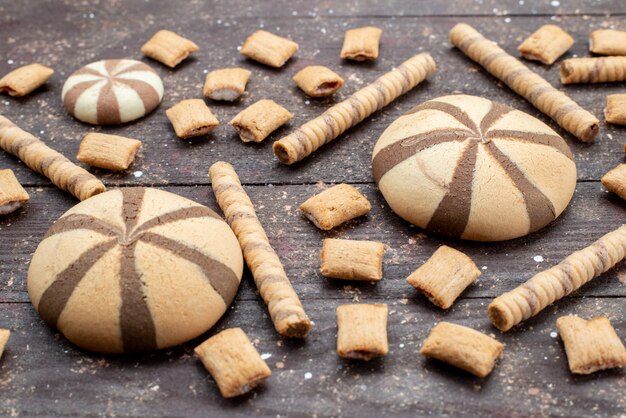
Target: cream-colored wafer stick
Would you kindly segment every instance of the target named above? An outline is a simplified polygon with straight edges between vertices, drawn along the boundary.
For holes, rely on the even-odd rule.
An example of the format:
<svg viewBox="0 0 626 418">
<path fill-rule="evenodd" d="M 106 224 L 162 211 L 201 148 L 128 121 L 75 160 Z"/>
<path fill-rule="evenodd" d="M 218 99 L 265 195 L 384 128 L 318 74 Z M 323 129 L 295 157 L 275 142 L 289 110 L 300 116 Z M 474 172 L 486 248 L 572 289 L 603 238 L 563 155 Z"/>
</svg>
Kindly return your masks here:
<svg viewBox="0 0 626 418">
<path fill-rule="evenodd" d="M 450 32 L 450 41 L 468 57 L 479 64 L 495 77 L 502 81 L 518 94 L 533 104 L 536 108 L 550 117 L 564 129 L 572 134 L 582 141 L 587 142 L 592 142 L 599 132 L 599 120 L 590 113 L 582 108 L 566 95 L 555 88 L 543 78 L 532 71 L 522 63 L 489 40 L 484 37 L 477 31 L 467 24 L 459 23 Z"/>
<path fill-rule="evenodd" d="M 626 57 L 616 57 L 580 58 L 574 58 L 568 59 L 562 62 L 560 68 L 560 79 L 563 84 L 587 83 L 617 82 L 626 80 Z"/>
<path fill-rule="evenodd" d="M 356 92 L 347 99 L 331 107 L 321 115 L 299 127 L 292 133 L 281 139 L 273 144 L 273 151 L 277 158 L 284 164 L 292 164 L 303 159 L 325 144 L 333 140 L 348 129 L 362 121 L 376 111 L 384 107 L 401 95 L 409 91 L 436 71 L 435 62 L 429 54 L 423 53 L 413 57 L 401 64 L 398 68 L 387 73 L 371 84 Z"/>
<path fill-rule="evenodd" d="M 10 330 L 6 329 L 0 329 L 0 358 L 1 358 L 7 343 L 9 339 L 11 334 Z"/>
<path fill-rule="evenodd" d="M 604 175 L 601 179 L 602 184 L 611 192 L 615 193 L 623 199 L 626 200 L 626 164 L 620 164 L 608 172 Z"/>
<path fill-rule="evenodd" d="M 605 235 L 589 246 L 570 255 L 558 264 L 547 270 L 540 272 L 518 287 L 494 299 L 488 307 L 488 316 L 493 325 L 502 331 L 506 331 L 523 321 L 537 314 L 551 304 L 576 290 L 594 278 L 607 271 L 624 258 L 626 254 L 626 224 Z"/>
<path fill-rule="evenodd" d="M 104 184 L 93 175 L 70 161 L 60 153 L 50 148 L 34 136 L 22 130 L 5 117 L 0 116 L 0 148 L 18 157 L 31 169 L 49 178 L 59 188 L 72 194 L 80 200 L 84 200 L 94 195 L 101 193 L 106 190 Z"/>
<path fill-rule="evenodd" d="M 311 328 L 311 323 L 305 312 L 299 299 L 293 288 L 275 251 L 271 246 L 263 228 L 256 215 L 253 204 L 242 187 L 238 177 L 232 166 L 225 162 L 217 162 L 210 167 L 209 172 L 214 193 L 227 221 L 237 236 L 246 261 L 261 295 L 268 307 L 270 315 L 276 329 L 281 335 L 289 337 L 305 337 Z"/>
<path fill-rule="evenodd" d="M 221 393 L 225 398 L 229 398 L 245 394 L 271 376 L 271 371 L 265 362 L 254 347 L 247 336 L 241 328 L 231 328 L 220 332 L 207 340 L 194 349 L 195 354 L 199 357 L 205 367 L 213 377 L 217 384 Z"/>
<path fill-rule="evenodd" d="M 600 370 L 622 367 L 626 366 L 626 349 L 607 317 L 597 317 L 587 321 L 577 316 L 564 316 L 557 319 L 556 324 L 565 348 L 569 366 L 571 372 L 577 374 L 590 374 Z"/>
</svg>

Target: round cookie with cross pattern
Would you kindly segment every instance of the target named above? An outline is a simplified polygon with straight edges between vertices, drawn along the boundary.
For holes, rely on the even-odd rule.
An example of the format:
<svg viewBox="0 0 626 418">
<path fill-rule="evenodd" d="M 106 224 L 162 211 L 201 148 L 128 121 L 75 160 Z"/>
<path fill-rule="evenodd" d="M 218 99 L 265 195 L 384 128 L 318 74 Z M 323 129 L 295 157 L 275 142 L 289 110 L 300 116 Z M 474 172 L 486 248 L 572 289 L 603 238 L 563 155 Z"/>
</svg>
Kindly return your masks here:
<svg viewBox="0 0 626 418">
<path fill-rule="evenodd" d="M 62 91 L 62 101 L 65 108 L 68 113 L 83 122 L 96 125 L 111 125 L 129 122 L 145 116 L 154 110 L 162 101 L 164 90 L 162 80 L 151 67 L 139 61 L 128 59 L 109 59 L 91 63 L 74 72 L 65 82 Z"/>
<path fill-rule="evenodd" d="M 560 215 L 571 200 L 576 184 L 576 168 L 571 151 L 563 139 L 543 122 L 525 113 L 502 104 L 478 97 L 465 95 L 451 95 L 428 101 L 414 108 L 393 122 L 383 133 L 374 148 L 372 162 L 373 177 L 391 209 L 407 221 L 433 232 L 451 237 L 481 241 L 498 241 L 520 237 L 544 227 Z"/>
<path fill-rule="evenodd" d="M 32 258 L 28 274 L 28 292 L 34 306 L 45 322 L 56 328 L 75 344 L 89 350 L 106 353 L 149 351 L 177 345 L 199 336 L 216 323 L 233 300 L 242 277 L 243 259 L 237 239 L 225 221 L 209 208 L 177 195 L 151 188 L 123 188 L 98 195 L 80 203 L 61 216 L 47 232 Z"/>
</svg>

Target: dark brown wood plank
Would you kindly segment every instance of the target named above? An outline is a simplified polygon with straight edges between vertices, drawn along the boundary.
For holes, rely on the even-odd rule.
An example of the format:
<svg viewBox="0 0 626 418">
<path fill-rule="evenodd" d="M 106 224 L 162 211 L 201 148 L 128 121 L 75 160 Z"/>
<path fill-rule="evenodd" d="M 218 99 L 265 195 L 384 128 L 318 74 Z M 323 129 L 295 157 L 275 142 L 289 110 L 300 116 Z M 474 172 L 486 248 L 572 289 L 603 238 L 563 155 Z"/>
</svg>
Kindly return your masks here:
<svg viewBox="0 0 626 418">
<path fill-rule="evenodd" d="M 482 277 L 463 295 L 467 297 L 494 297 L 528 279 L 534 274 L 555 264 L 572 252 L 587 245 L 624 222 L 625 202 L 605 191 L 598 182 L 579 183 L 573 202 L 567 211 L 552 225 L 527 237 L 503 243 L 476 243 L 448 240 L 424 234 L 422 230 L 407 223 L 392 213 L 379 192 L 371 185 L 356 185 L 372 201 L 373 208 L 370 215 L 329 232 L 322 232 L 299 213 L 298 205 L 321 189 L 316 185 L 246 186 L 270 239 L 284 263 L 297 291 L 303 299 L 349 299 L 355 297 L 397 299 L 415 298 L 421 299 L 405 281 L 406 277 L 429 257 L 439 245 L 448 244 L 466 252 L 482 270 Z M 0 278 L 0 301 L 27 301 L 26 284 L 27 267 L 33 252 L 44 233 L 58 217 L 76 202 L 70 196 L 52 188 L 29 189 L 32 199 L 27 208 L 0 220 Z M 384 263 L 384 280 L 376 284 L 328 280 L 319 274 L 319 257 L 322 241 L 325 237 L 377 240 L 386 244 Z M 577 296 L 626 296 L 626 264 L 622 263 L 578 292 Z M 164 188 L 209 206 L 220 212 L 209 186 Z M 246 300 L 256 299 L 251 279 L 248 275 L 237 298 Z M 535 261 L 536 256 L 542 257 L 543 261 Z M 238 169 L 243 163 L 234 163 Z"/>
<path fill-rule="evenodd" d="M 50 10 L 44 7 L 41 11 L 57 18 L 26 30 L 20 29 L 27 21 L 0 27 L 0 39 L 7 40 L 0 66 L 0 74 L 34 60 L 53 66 L 57 71 L 47 87 L 23 99 L 0 97 L 0 113 L 15 121 L 24 129 L 41 137 L 53 147 L 74 159 L 81 137 L 94 129 L 69 117 L 61 108 L 60 97 L 63 82 L 72 71 L 96 59 L 118 57 L 142 58 L 138 49 L 151 33 L 162 27 L 174 29 L 196 41 L 202 49 L 174 71 L 146 59 L 164 78 L 166 93 L 163 103 L 155 112 L 143 120 L 119 127 L 102 127 L 101 131 L 143 139 L 143 149 L 131 170 L 118 174 L 94 169 L 107 185 L 166 184 L 208 184 L 206 171 L 209 163 L 220 159 L 247 161 L 240 170 L 241 179 L 247 184 L 286 183 L 307 183 L 337 181 L 362 183 L 371 181 L 370 163 L 372 147 L 384 129 L 400 115 L 420 102 L 446 94 L 463 93 L 478 95 L 508 104 L 537 116 L 566 137 L 575 154 L 581 180 L 597 180 L 608 170 L 623 160 L 623 128 L 602 124 L 603 134 L 594 145 L 583 145 L 457 51 L 449 47 L 447 31 L 460 19 L 443 17 L 417 18 L 365 18 L 321 19 L 315 22 L 302 18 L 228 21 L 209 19 L 183 8 L 177 24 L 160 15 L 158 8 L 147 18 L 128 15 L 123 19 L 110 19 L 107 15 L 66 20 L 66 7 Z M 304 161 L 291 167 L 282 166 L 272 155 L 271 143 L 302 123 L 316 116 L 333 103 L 335 99 L 315 100 L 306 98 L 293 84 L 291 78 L 298 69 L 313 63 L 329 65 L 345 77 L 347 84 L 335 100 L 340 100 L 419 51 L 431 51 L 438 64 L 438 71 L 434 77 Z M 205 70 L 236 64 L 251 69 L 253 75 L 245 97 L 235 105 L 209 104 L 223 124 L 209 136 L 190 141 L 176 139 L 164 111 L 183 98 L 200 97 Z M 226 123 L 243 108 L 261 98 L 272 98 L 296 114 L 294 120 L 260 145 L 242 143 Z M 293 38 L 302 45 L 296 57 L 281 71 L 272 70 L 244 59 L 237 52 L 237 48 L 249 34 L 259 26 Z M 380 59 L 374 64 L 356 64 L 341 62 L 338 57 L 345 28 L 366 24 L 378 25 L 384 28 Z M 463 18 L 512 53 L 520 42 L 540 25 L 552 22 L 549 17 Z M 586 55 L 588 32 L 607 25 L 620 25 L 621 19 L 613 17 L 566 17 L 556 20 L 579 40 L 567 57 Z M 624 82 L 591 86 L 579 85 L 563 88 L 577 101 L 602 119 L 606 95 L 623 91 Z M 0 166 L 14 169 L 21 182 L 30 185 L 47 185 L 47 180 L 33 173 L 11 156 L 0 152 Z M 530 63 L 531 67 L 559 87 L 558 66 L 547 67 Z M 136 170 L 144 173 L 138 178 L 132 175 Z"/>
<path fill-rule="evenodd" d="M 73 159 L 82 136 L 94 129 L 67 116 L 59 104 L 63 81 L 73 70 L 96 59 L 124 57 L 142 59 L 161 73 L 167 88 L 162 107 L 142 121 L 101 131 L 141 138 L 145 147 L 129 172 L 114 174 L 93 170 L 110 188 L 122 185 L 157 185 L 217 209 L 206 172 L 212 162 L 223 159 L 233 162 L 258 210 L 261 219 L 315 325 L 312 335 L 301 343 L 279 339 L 248 273 L 234 304 L 213 331 L 178 348 L 141 356 L 104 357 L 78 350 L 42 322 L 27 301 L 26 280 L 29 259 L 47 228 L 77 201 L 0 151 L 0 168 L 13 168 L 33 198 L 26 208 L 0 220 L 0 328 L 11 328 L 14 333 L 0 366 L 0 415 L 38 416 L 381 416 L 470 415 L 475 416 L 620 416 L 626 408 L 623 392 L 626 383 L 624 371 L 603 372 L 587 377 L 574 377 L 568 372 L 562 345 L 554 333 L 557 316 L 573 313 L 586 317 L 608 315 L 622 339 L 626 339 L 624 310 L 626 275 L 623 263 L 512 332 L 503 335 L 488 324 L 485 309 L 491 298 L 513 287 L 624 222 L 625 202 L 603 190 L 598 180 L 604 172 L 623 161 L 624 128 L 603 125 L 604 135 L 591 147 L 565 135 L 577 158 L 579 184 L 572 205 L 556 223 L 530 236 L 505 243 L 485 244 L 445 240 L 426 234 L 393 215 L 371 182 L 370 155 L 376 139 L 393 120 L 419 102 L 447 94 L 463 92 L 491 98 L 535 115 L 563 134 L 559 127 L 448 45 L 448 30 L 459 21 L 466 21 L 515 55 L 518 43 L 543 23 L 558 23 L 578 40 L 566 57 L 587 56 L 587 33 L 602 27 L 625 28 L 626 3 L 619 0 L 541 2 L 494 0 L 448 2 L 296 0 L 286 3 L 233 0 L 227 2 L 113 1 L 88 2 L 25 0 L 0 3 L 0 75 L 35 60 L 54 67 L 57 72 L 47 87 L 22 100 L 0 95 L 0 112 Z M 421 51 L 430 51 L 438 62 L 438 73 L 430 80 L 299 165 L 287 168 L 277 163 L 271 153 L 271 142 L 414 54 Z M 237 400 L 222 400 L 212 380 L 192 354 L 193 346 L 220 329 L 241 325 L 262 353 L 267 353 L 274 376 L 260 389 Z M 200 96 L 204 71 L 225 66 L 242 66 L 254 72 L 245 98 L 234 105 L 208 103 L 223 123 L 214 134 L 196 141 L 177 140 L 165 116 L 165 109 L 182 99 Z M 506 343 L 505 355 L 491 377 L 481 380 L 420 356 L 419 349 L 432 324 L 444 319 L 486 331 Z M 407 285 L 404 278 L 444 243 L 459 248 L 473 258 L 484 273 L 449 312 L 441 312 Z M 390 304 L 389 333 L 391 353 L 386 359 L 364 363 L 342 361 L 335 355 L 336 305 L 351 302 L 381 302 Z M 377 284 L 331 281 L 319 276 L 319 251 L 324 237 L 380 240 L 387 245 L 383 281 Z M 297 205 L 321 189 L 317 182 L 354 182 L 374 204 L 371 215 L 330 232 L 321 232 L 299 214 Z M 274 98 L 297 116 L 262 145 L 243 145 L 226 124 L 241 108 L 263 98 Z M 301 49 L 285 68 L 277 72 L 244 59 L 236 49 L 258 27 L 294 38 Z M 202 49 L 174 71 L 141 57 L 138 49 L 152 33 L 165 27 L 195 40 Z M 372 24 L 384 28 L 380 60 L 369 65 L 340 62 L 338 55 L 346 28 Z M 290 82 L 294 73 L 308 64 L 326 64 L 344 76 L 347 85 L 335 99 L 309 100 Z M 562 88 L 601 119 L 606 94 L 622 92 L 625 83 Z M 558 66 L 529 65 L 558 87 Z"/>
<path fill-rule="evenodd" d="M 342 2 L 323 0 L 299 0 L 272 2 L 238 0 L 226 2 L 186 2 L 184 9 L 166 0 L 150 0 L 148 5 L 139 2 L 127 1 L 120 2 L 112 1 L 100 2 L 96 5 L 86 2 L 77 4 L 67 1 L 62 3 L 50 1 L 25 0 L 0 6 L 0 11 L 9 22 L 20 19 L 29 19 L 33 13 L 42 12 L 43 17 L 49 19 L 61 13 L 66 13 L 77 20 L 92 13 L 114 20 L 120 16 L 137 15 L 150 11 L 152 15 L 163 17 L 168 21 L 178 21 L 189 16 L 200 16 L 206 20 L 216 18 L 281 18 L 306 17 L 312 19 L 323 17 L 345 17 L 360 16 L 364 17 L 393 16 L 479 16 L 548 15 L 604 15 L 609 12 L 613 15 L 626 13 L 626 5 L 619 0 L 596 0 L 592 2 L 581 0 L 570 1 L 494 0 L 473 0 L 462 2 L 434 1 L 430 2 L 415 2 L 404 0 L 390 0 L 382 2 L 375 0 L 361 0 L 357 2 Z"/>
<path fill-rule="evenodd" d="M 106 357 L 81 351 L 50 329 L 38 318 L 29 304 L 16 303 L 0 304 L 0 327 L 10 327 L 14 333 L 0 364 L 0 415 L 47 416 L 80 416 L 94 414 L 112 416 L 346 416 L 462 416 L 582 416 L 589 417 L 618 416 L 626 407 L 622 389 L 626 383 L 625 373 L 616 370 L 601 372 L 583 378 L 569 374 L 562 344 L 554 332 L 556 317 L 573 313 L 586 317 L 607 313 L 620 336 L 626 336 L 626 324 L 622 299 L 602 298 L 584 298 L 554 307 L 514 332 L 502 334 L 490 327 L 485 315 L 486 299 L 460 301 L 445 314 L 424 301 L 368 300 L 389 303 L 390 310 L 388 330 L 390 353 L 386 358 L 365 363 L 341 360 L 336 354 L 336 306 L 347 301 L 325 300 L 309 304 L 308 311 L 315 323 L 314 329 L 304 343 L 279 339 L 261 304 L 255 301 L 238 301 L 211 333 L 174 349 L 141 356 Z M 274 374 L 262 387 L 248 395 L 235 400 L 222 400 L 213 381 L 191 353 L 195 345 L 222 328 L 242 326 L 261 354 L 271 354 L 267 361 Z M 475 328 L 493 335 L 506 344 L 504 355 L 491 376 L 482 380 L 435 361 L 423 359 L 418 350 L 432 326 L 441 319 Z"/>
</svg>

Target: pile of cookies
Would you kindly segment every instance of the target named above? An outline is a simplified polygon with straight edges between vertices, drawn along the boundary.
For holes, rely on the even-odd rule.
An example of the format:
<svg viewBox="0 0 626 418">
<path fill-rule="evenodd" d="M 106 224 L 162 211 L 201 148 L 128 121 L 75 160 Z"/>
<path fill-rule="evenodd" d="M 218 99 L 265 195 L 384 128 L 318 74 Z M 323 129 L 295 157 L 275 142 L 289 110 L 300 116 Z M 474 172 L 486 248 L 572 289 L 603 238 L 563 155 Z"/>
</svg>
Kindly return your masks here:
<svg viewBox="0 0 626 418">
<path fill-rule="evenodd" d="M 68 211 L 49 230 L 30 263 L 28 286 L 31 300 L 42 318 L 79 346 L 99 352 L 147 351 L 180 344 L 204 333 L 222 316 L 237 292 L 245 260 L 278 334 L 303 339 L 313 327 L 232 165 L 218 161 L 208 169 L 212 187 L 227 223 L 205 206 L 154 189 L 128 188 L 107 192 L 99 179 L 0 115 L 0 147 L 83 202 Z M 381 135 L 372 157 L 373 177 L 393 211 L 408 221 L 437 234 L 478 241 L 510 240 L 537 230 L 552 222 L 567 207 L 576 186 L 576 169 L 570 149 L 560 136 L 540 121 L 507 106 L 479 97 L 455 95 L 424 102 L 399 118 Z M 68 113 L 84 123 L 96 125 L 120 124 L 142 118 L 159 106 L 165 90 L 161 79 L 149 65 L 130 59 L 96 61 L 74 72 L 63 85 L 62 102 Z M 422 52 L 273 143 L 273 154 L 284 164 L 297 163 L 422 82 L 437 70 L 431 55 Z M 494 326 L 505 332 L 614 266 L 626 256 L 626 226 L 622 226 L 489 304 L 488 316 Z M 599 132 L 599 120 L 518 60 L 462 22 L 449 31 L 451 43 L 581 141 L 592 142 Z M 271 376 L 271 372 L 242 329 L 232 327 L 215 335 L 194 349 L 226 398 L 241 395 Z M 572 373 L 585 374 L 626 364 L 626 350 L 607 318 L 560 317 L 557 322 Z M 432 328 L 421 349 L 422 354 L 451 364 L 482 378 L 490 374 L 505 345 L 490 336 L 457 324 L 441 322 Z M 441 309 L 448 309 L 482 273 L 466 254 L 444 245 L 407 278 L 407 282 Z M 384 304 L 348 304 L 337 307 L 337 355 L 365 361 L 388 354 L 387 325 L 388 307 Z M 376 282 L 383 279 L 384 243 L 325 238 L 320 256 L 320 274 L 331 279 Z M 602 30 L 591 33 L 591 52 L 613 57 L 568 59 L 561 64 L 562 83 L 626 81 L 626 32 Z M 324 232 L 369 213 L 372 204 L 353 186 L 339 183 L 301 203 L 301 213 Z M 141 146 L 141 140 L 92 132 L 83 138 L 76 159 L 86 164 L 110 170 L 127 170 Z M 263 99 L 242 110 L 229 123 L 243 141 L 261 142 L 294 116 L 277 102 Z M 166 114 L 177 137 L 190 138 L 209 134 L 220 123 L 202 98 L 188 98 L 167 109 Z M 281 68 L 299 48 L 296 42 L 260 29 L 245 40 L 240 53 L 272 68 Z M 560 28 L 546 24 L 519 46 L 522 56 L 551 66 L 575 41 Z M 144 44 L 140 52 L 172 69 L 200 48 L 192 41 L 163 29 Z M 242 68 L 221 68 L 208 73 L 201 94 L 214 101 L 236 101 L 244 94 L 252 72 Z M 310 97 L 330 96 L 343 86 L 344 80 L 330 68 L 317 65 L 306 67 L 292 77 L 297 86 Z M 0 79 L 0 92 L 22 97 L 44 84 L 55 71 L 37 63 L 19 68 Z M 340 57 L 357 61 L 377 59 L 382 29 L 366 27 L 347 30 Z M 10 169 L 0 171 L 0 214 L 11 213 L 30 198 Z M 626 199 L 626 164 L 622 164 L 601 178 L 606 188 Z M 606 122 L 626 124 L 626 94 L 607 97 Z M 105 276 L 111 286 L 106 301 L 90 308 L 88 283 Z M 168 273 L 183 271 L 190 284 L 178 287 Z M 0 330 L 0 356 L 10 334 Z M 159 254 L 159 268 L 152 263 L 154 253 Z M 76 288 L 80 297 L 70 299 Z"/>
</svg>

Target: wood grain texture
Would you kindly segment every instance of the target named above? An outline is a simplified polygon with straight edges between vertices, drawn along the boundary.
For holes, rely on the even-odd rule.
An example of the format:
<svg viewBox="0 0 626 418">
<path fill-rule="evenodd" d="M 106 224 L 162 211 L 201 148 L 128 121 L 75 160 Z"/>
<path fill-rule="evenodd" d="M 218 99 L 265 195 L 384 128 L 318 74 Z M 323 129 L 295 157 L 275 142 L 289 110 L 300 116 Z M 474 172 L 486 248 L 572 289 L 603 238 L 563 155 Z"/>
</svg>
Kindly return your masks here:
<svg viewBox="0 0 626 418">
<path fill-rule="evenodd" d="M 336 354 L 336 327 L 335 309 L 342 301 L 327 301 L 308 310 L 316 326 L 305 342 L 279 340 L 263 306 L 253 301 L 237 302 L 209 334 L 174 349 L 141 356 L 103 357 L 78 350 L 43 324 L 30 305 L 17 303 L 0 304 L 0 326 L 10 327 L 13 333 L 0 365 L 1 415 L 10 415 L 14 410 L 24 416 L 80 416 L 90 414 L 113 416 L 286 416 L 293 417 L 316 416 L 461 416 L 469 413 L 473 416 L 617 416 L 626 406 L 622 393 L 624 374 L 616 369 L 584 377 L 570 375 L 561 341 L 553 336 L 557 316 L 573 313 L 587 317 L 607 312 L 619 336 L 626 332 L 621 299 L 605 298 L 586 298 L 551 308 L 516 331 L 503 335 L 491 328 L 484 314 L 488 302 L 483 299 L 462 300 L 445 314 L 428 303 L 368 299 L 368 303 L 389 302 L 388 335 L 390 352 L 385 358 L 365 363 L 340 359 Z M 272 370 L 273 376 L 251 394 L 232 400 L 222 399 L 214 382 L 192 353 L 193 347 L 221 329 L 242 326 L 260 354 L 272 354 L 266 361 Z M 431 327 L 441 319 L 489 333 L 507 346 L 491 377 L 483 380 L 421 356 L 419 350 Z M 250 323 L 252 317 L 260 319 Z"/>
<path fill-rule="evenodd" d="M 588 245 L 604 234 L 616 228 L 624 222 L 625 202 L 605 191 L 599 182 L 580 182 L 571 205 L 555 222 L 538 232 L 516 240 L 494 243 L 481 243 L 447 239 L 429 235 L 393 214 L 376 188 L 368 184 L 356 186 L 372 204 L 372 210 L 367 216 L 356 219 L 327 232 L 318 229 L 299 212 L 298 205 L 321 190 L 322 185 L 261 185 L 245 186 L 271 242 L 283 263 L 296 291 L 303 299 L 318 300 L 351 298 L 354 293 L 364 298 L 373 297 L 393 299 L 402 298 L 421 298 L 405 280 L 408 275 L 429 258 L 440 245 L 447 244 L 467 254 L 481 270 L 482 276 L 463 293 L 463 297 L 494 297 L 515 287 L 538 272 L 556 264 L 572 252 Z M 31 198 L 26 208 L 0 219 L 0 277 L 6 278 L 0 285 L 0 302 L 28 302 L 25 282 L 28 263 L 45 232 L 74 202 L 71 197 L 53 188 L 26 188 Z M 319 256 L 324 238 L 338 238 L 379 241 L 385 244 L 385 254 L 383 260 L 383 281 L 376 283 L 349 284 L 325 278 L 319 273 L 320 262 Z M 577 295 L 594 296 L 626 296 L 625 273 L 622 264 L 583 288 Z M 186 187 L 178 186 L 163 188 L 204 204 L 222 215 L 209 186 Z M 251 276 L 246 269 L 237 300 L 257 300 Z M 534 256 L 542 256 L 543 262 L 534 261 Z M 237 171 L 241 164 L 234 163 Z"/>
<path fill-rule="evenodd" d="M 5 153 L 0 153 L 0 168 L 12 168 L 32 198 L 25 208 L 0 219 L 0 327 L 14 331 L 0 364 L 0 415 L 49 416 L 344 416 L 498 415 L 503 416 L 616 416 L 626 411 L 624 371 L 614 370 L 578 378 L 569 373 L 562 344 L 554 335 L 556 317 L 571 313 L 586 317 L 608 315 L 620 336 L 626 340 L 626 273 L 624 263 L 505 335 L 490 326 L 485 310 L 492 298 L 510 289 L 625 222 L 626 202 L 605 191 L 598 179 L 623 160 L 623 128 L 602 124 L 602 135 L 594 145 L 583 145 L 448 44 L 448 30 L 459 21 L 468 22 L 515 56 L 518 44 L 544 23 L 558 23 L 577 40 L 565 57 L 588 56 L 587 36 L 592 30 L 611 26 L 624 29 L 625 2 L 618 0 L 542 2 L 499 0 L 445 2 L 297 0 L 287 3 L 243 1 L 190 2 L 110 0 L 92 2 L 26 0 L 0 3 L 0 75 L 37 60 L 57 71 L 45 87 L 20 100 L 0 95 L 0 112 L 74 161 L 82 136 L 94 131 L 142 139 L 143 146 L 134 165 L 119 174 L 90 168 L 108 187 L 153 185 L 198 201 L 219 212 L 206 172 L 210 164 L 222 159 L 233 163 L 303 304 L 316 325 L 303 343 L 278 338 L 247 270 L 235 302 L 215 328 L 203 336 L 180 347 L 142 356 L 104 357 L 81 351 L 44 324 L 27 300 L 26 275 L 31 256 L 48 227 L 77 201 Z M 530 113 L 564 135 L 576 158 L 579 182 L 571 206 L 553 224 L 529 236 L 505 243 L 468 243 L 428 235 L 393 214 L 373 184 L 370 167 L 371 152 L 378 137 L 391 122 L 418 103 L 452 93 L 478 94 Z M 94 128 L 74 120 L 63 111 L 60 98 L 63 82 L 74 70 L 94 60 L 123 57 L 143 60 L 162 76 L 166 88 L 163 104 L 145 119 L 118 127 Z M 439 70 L 431 79 L 303 162 L 286 168 L 272 157 L 271 143 L 420 51 L 432 52 Z M 226 327 L 242 326 L 260 353 L 272 354 L 267 360 L 274 374 L 262 387 L 241 398 L 225 401 L 192 351 L 196 344 Z M 506 344 L 504 355 L 489 378 L 482 380 L 420 356 L 418 350 L 433 324 L 443 319 L 490 333 Z M 182 99 L 201 98 L 205 71 L 237 65 L 253 72 L 245 96 L 233 104 L 206 101 L 222 123 L 212 134 L 188 142 L 176 138 L 164 111 Z M 336 354 L 336 306 L 350 302 L 389 303 L 389 356 L 366 363 L 341 360 Z M 404 280 L 443 243 L 469 254 L 483 273 L 447 312 L 436 308 Z M 342 283 L 319 275 L 319 255 L 323 238 L 372 239 L 386 244 L 381 283 Z M 353 183 L 372 203 L 372 213 L 329 232 L 320 231 L 299 213 L 297 206 L 325 186 L 341 182 Z M 244 107 L 267 97 L 286 107 L 296 117 L 261 144 L 244 144 L 226 123 Z M 272 70 L 241 57 L 236 48 L 258 27 L 298 41 L 300 49 L 281 71 Z M 165 27 L 195 41 L 201 49 L 173 71 L 142 56 L 138 49 L 154 32 Z M 339 60 L 339 53 L 346 28 L 373 25 L 384 29 L 378 61 L 362 65 Z M 602 116 L 606 95 L 621 92 L 625 83 L 560 87 L 557 62 L 552 68 L 529 62 L 530 67 L 597 116 Z M 290 79 L 298 70 L 313 64 L 329 66 L 347 81 L 334 98 L 308 99 Z"/>
<path fill-rule="evenodd" d="M 147 18 L 129 15 L 117 20 L 93 6 L 94 19 L 61 8 L 48 11 L 56 20 L 39 24 L 32 31 L 16 35 L 20 25 L 3 26 L 0 33 L 9 40 L 7 51 L 0 63 L 0 74 L 37 59 L 57 71 L 45 87 L 22 99 L 0 98 L 0 112 L 74 161 L 81 138 L 96 128 L 80 123 L 65 113 L 61 105 L 60 93 L 64 80 L 77 68 L 98 59 L 126 57 L 143 60 L 162 76 L 166 90 L 162 105 L 147 118 L 118 127 L 102 127 L 99 132 L 122 135 L 143 140 L 143 147 L 129 171 L 117 173 L 91 169 L 108 185 L 165 184 L 208 184 L 205 167 L 218 160 L 237 158 L 250 161 L 239 174 L 244 184 L 303 183 L 317 181 L 372 182 L 370 166 L 371 152 L 378 137 L 393 120 L 419 103 L 444 95 L 459 93 L 481 95 L 537 116 L 566 138 L 576 157 L 579 180 L 595 180 L 622 160 L 620 127 L 603 123 L 601 135 L 593 146 L 582 144 L 529 104 L 449 45 L 447 32 L 461 17 L 394 18 L 321 18 L 312 22 L 304 18 L 246 20 L 226 19 L 182 9 L 175 23 L 165 10 L 153 9 Z M 363 122 L 306 160 L 291 167 L 284 167 L 272 156 L 272 143 L 410 57 L 422 51 L 432 52 L 439 70 L 427 81 Z M 165 110 L 181 100 L 201 97 L 205 71 L 228 66 L 240 66 L 253 72 L 242 100 L 232 104 L 206 101 L 222 124 L 209 135 L 192 140 L 179 140 L 165 117 Z M 620 25 L 620 19 L 613 17 L 564 17 L 553 21 L 548 17 L 522 16 L 505 23 L 505 17 L 473 17 L 464 19 L 515 56 L 518 44 L 543 23 L 562 24 L 578 41 L 563 58 L 586 55 L 588 32 L 604 25 Z M 262 144 L 243 144 L 227 122 L 244 108 L 261 99 L 273 99 L 295 115 L 292 121 L 276 131 Z M 249 34 L 261 26 L 299 42 L 300 50 L 279 72 L 247 60 L 236 51 Z M 173 71 L 142 56 L 138 50 L 148 36 L 163 26 L 175 30 L 200 45 L 200 50 Z M 338 58 L 346 28 L 371 24 L 384 29 L 379 60 L 369 64 L 344 63 Z M 296 87 L 291 78 L 297 71 L 310 64 L 328 65 L 347 81 L 334 98 L 310 99 Z M 579 85 L 563 88 L 581 106 L 600 118 L 605 104 L 605 95 L 621 92 L 625 83 L 610 83 L 597 86 Z M 46 180 L 30 172 L 14 158 L 1 154 L 0 164 L 14 170 L 19 180 L 26 185 L 46 184 Z M 554 85 L 561 89 L 557 67 L 552 68 L 529 62 L 529 66 Z M 139 181 L 128 173 L 141 170 L 144 174 Z"/>
</svg>

